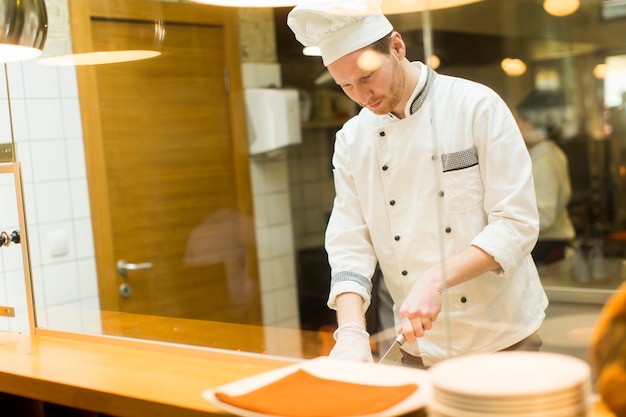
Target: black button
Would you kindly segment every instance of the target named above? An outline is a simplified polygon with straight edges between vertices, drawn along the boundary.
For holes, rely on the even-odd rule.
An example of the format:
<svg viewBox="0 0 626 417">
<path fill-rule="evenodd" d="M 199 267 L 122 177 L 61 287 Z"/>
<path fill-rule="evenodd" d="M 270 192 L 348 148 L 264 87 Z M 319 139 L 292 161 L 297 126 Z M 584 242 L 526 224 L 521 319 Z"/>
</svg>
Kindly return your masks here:
<svg viewBox="0 0 626 417">
<path fill-rule="evenodd" d="M 440 197 L 443 197 L 445 195 L 444 191 L 440 191 L 439 194 Z"/>
<path fill-rule="evenodd" d="M 451 228 L 450 227 L 446 227 L 445 230 L 446 233 L 450 233 L 451 232 Z"/>
<path fill-rule="evenodd" d="M 383 172 L 384 171 L 388 170 L 388 166 L 386 165 L 385 164 L 382 168 Z"/>
<path fill-rule="evenodd" d="M 404 270 L 400 273 L 404 276 L 408 275 L 408 271 Z"/>
<path fill-rule="evenodd" d="M 394 236 L 394 240 L 399 241 L 401 239 L 399 235 L 395 235 L 397 236 Z"/>
<path fill-rule="evenodd" d="M 396 201 L 394 200 L 392 200 L 388 203 L 392 206 L 394 206 L 396 203 Z"/>
<path fill-rule="evenodd" d="M 463 298 L 462 296 L 460 300 L 462 303 L 466 303 L 467 302 L 467 298 L 463 296 Z"/>
<path fill-rule="evenodd" d="M 379 135 L 382 137 L 384 137 L 386 135 L 384 131 L 382 131 L 378 133 L 380 134 Z"/>
</svg>

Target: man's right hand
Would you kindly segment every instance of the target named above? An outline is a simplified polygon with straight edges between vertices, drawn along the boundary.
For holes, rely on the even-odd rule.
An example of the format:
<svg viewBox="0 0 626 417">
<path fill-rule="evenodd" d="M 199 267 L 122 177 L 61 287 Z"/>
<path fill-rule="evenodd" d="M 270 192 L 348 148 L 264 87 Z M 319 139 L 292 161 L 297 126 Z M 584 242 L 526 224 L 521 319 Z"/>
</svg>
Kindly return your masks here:
<svg viewBox="0 0 626 417">
<path fill-rule="evenodd" d="M 347 323 L 340 326 L 333 334 L 336 343 L 329 355 L 330 358 L 360 362 L 367 362 L 372 363 L 373 359 L 369 339 L 369 334 L 361 325 L 354 323 Z"/>
</svg>

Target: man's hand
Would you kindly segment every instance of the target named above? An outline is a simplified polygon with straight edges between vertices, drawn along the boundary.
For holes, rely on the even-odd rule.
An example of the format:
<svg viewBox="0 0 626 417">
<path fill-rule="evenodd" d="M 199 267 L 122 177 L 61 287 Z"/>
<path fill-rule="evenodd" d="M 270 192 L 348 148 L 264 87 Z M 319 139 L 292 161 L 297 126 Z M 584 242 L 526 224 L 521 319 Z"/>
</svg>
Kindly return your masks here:
<svg viewBox="0 0 626 417">
<path fill-rule="evenodd" d="M 492 256 L 480 248 L 472 245 L 461 252 L 447 259 L 445 263 L 445 274 L 440 264 L 431 266 L 415 283 L 400 307 L 399 314 L 401 321 L 401 332 L 405 335 L 407 342 L 413 342 L 418 338 L 423 337 L 425 332 L 431 329 L 434 321 L 438 318 L 442 308 L 442 288 L 450 288 L 465 282 L 487 272 L 497 270 L 501 267 Z"/>
<path fill-rule="evenodd" d="M 405 336 L 407 341 L 413 342 L 418 338 L 423 337 L 426 331 L 431 329 L 434 321 L 437 319 L 442 307 L 441 276 L 434 267 L 425 272 L 423 276 L 418 279 L 403 302 L 399 311 L 402 327 L 401 331 Z"/>
<path fill-rule="evenodd" d="M 369 341 L 369 335 L 361 325 L 354 323 L 346 323 L 338 328 L 334 333 L 334 337 L 336 343 L 329 355 L 330 358 L 353 361 L 360 362 L 373 362 L 373 358 Z"/>
</svg>

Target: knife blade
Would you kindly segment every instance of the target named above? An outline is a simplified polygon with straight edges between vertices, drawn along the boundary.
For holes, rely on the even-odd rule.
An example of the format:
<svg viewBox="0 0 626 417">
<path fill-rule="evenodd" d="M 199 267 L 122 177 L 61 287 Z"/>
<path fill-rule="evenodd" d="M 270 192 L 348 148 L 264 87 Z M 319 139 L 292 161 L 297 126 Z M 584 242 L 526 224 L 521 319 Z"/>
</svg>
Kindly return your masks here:
<svg viewBox="0 0 626 417">
<path fill-rule="evenodd" d="M 378 361 L 378 364 L 381 364 L 388 355 L 394 348 L 396 345 L 401 346 L 406 342 L 406 338 L 405 338 L 404 334 L 399 334 L 391 345 Z"/>
</svg>

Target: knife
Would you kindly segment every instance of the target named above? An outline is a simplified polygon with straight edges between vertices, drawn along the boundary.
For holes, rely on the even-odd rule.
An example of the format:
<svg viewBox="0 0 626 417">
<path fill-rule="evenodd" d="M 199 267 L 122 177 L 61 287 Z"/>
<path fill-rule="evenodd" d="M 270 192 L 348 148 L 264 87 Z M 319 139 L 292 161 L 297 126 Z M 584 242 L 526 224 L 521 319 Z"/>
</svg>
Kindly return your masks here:
<svg viewBox="0 0 626 417">
<path fill-rule="evenodd" d="M 405 334 L 401 334 L 397 336 L 392 344 L 382 356 L 379 360 L 377 364 L 381 364 L 388 355 L 394 348 L 396 345 L 401 346 L 406 342 L 406 339 L 404 335 Z"/>
</svg>

